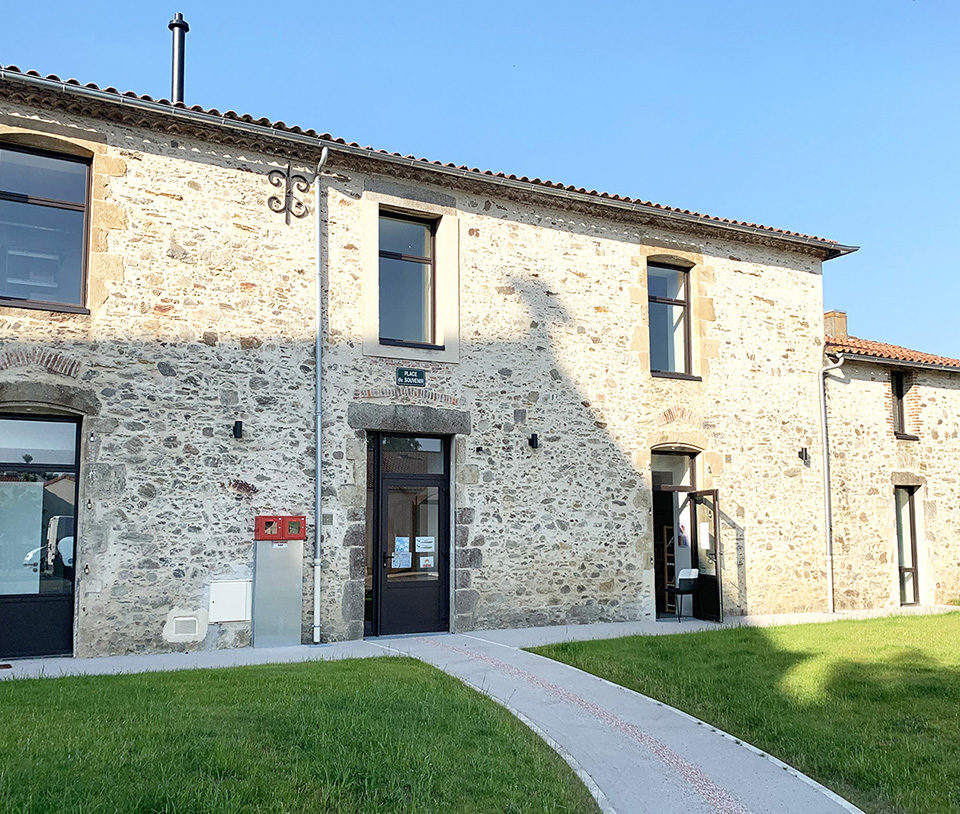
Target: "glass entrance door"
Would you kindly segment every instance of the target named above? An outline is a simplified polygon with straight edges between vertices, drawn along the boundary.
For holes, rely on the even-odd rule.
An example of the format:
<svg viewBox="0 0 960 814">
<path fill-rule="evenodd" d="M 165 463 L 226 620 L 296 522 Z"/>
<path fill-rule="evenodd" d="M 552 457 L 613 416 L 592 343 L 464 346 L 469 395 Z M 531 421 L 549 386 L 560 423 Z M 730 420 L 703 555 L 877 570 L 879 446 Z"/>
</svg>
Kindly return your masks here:
<svg viewBox="0 0 960 814">
<path fill-rule="evenodd" d="M 78 468 L 79 422 L 71 419 L 0 415 L 0 657 L 20 657 L 68 654 L 72 653 Z"/>
<path fill-rule="evenodd" d="M 444 631 L 449 629 L 449 533 L 448 442 L 442 438 L 382 435 L 371 438 L 372 454 L 369 461 L 375 468 L 372 501 L 376 510 L 367 515 L 373 527 L 369 529 L 368 568 L 370 575 L 369 632 L 376 635 Z"/>
<path fill-rule="evenodd" d="M 693 606 L 694 616 L 701 619 L 722 622 L 722 578 L 721 573 L 720 512 L 717 490 L 704 490 L 690 493 L 693 503 L 695 516 L 692 559 L 693 565 L 699 571 Z"/>
<path fill-rule="evenodd" d="M 895 487 L 896 521 L 898 552 L 900 599 L 901 605 L 914 605 L 919 603 L 917 572 L 916 516 L 914 501 L 915 487 L 899 487 Z"/>
</svg>

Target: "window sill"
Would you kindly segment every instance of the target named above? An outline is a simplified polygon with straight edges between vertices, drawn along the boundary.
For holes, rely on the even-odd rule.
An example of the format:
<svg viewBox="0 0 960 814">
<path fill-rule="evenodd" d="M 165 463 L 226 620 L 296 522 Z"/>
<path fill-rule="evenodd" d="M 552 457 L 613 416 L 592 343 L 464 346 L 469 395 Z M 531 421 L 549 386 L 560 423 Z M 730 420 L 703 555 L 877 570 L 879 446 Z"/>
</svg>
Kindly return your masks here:
<svg viewBox="0 0 960 814">
<path fill-rule="evenodd" d="M 895 432 L 894 435 L 897 440 L 918 441 L 920 440 L 918 436 L 899 432 Z"/>
<path fill-rule="evenodd" d="M 390 347 L 409 348 L 420 350 L 425 350 L 442 351 L 446 350 L 446 346 L 427 343 L 422 343 L 380 338 L 379 344 Z"/>
<path fill-rule="evenodd" d="M 41 301 L 0 298 L 0 307 L 25 309 L 77 314 L 82 315 L 88 315 L 91 313 L 89 309 L 82 306 L 76 305 L 56 303 L 50 303 Z"/>
<path fill-rule="evenodd" d="M 652 371 L 650 372 L 652 377 L 659 378 L 673 379 L 691 381 L 702 382 L 702 377 L 691 374 L 685 373 L 665 371 Z"/>
</svg>

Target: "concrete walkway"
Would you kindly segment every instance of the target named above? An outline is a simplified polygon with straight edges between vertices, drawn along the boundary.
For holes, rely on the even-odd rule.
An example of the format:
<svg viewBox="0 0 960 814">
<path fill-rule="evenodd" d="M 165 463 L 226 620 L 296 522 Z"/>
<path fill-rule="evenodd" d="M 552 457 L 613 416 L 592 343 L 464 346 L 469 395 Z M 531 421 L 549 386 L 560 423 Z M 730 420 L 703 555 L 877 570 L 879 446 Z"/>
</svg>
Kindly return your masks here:
<svg viewBox="0 0 960 814">
<path fill-rule="evenodd" d="M 392 654 L 366 640 L 358 640 L 328 644 L 272 648 L 245 648 L 177 653 L 112 656 L 82 659 L 69 657 L 22 659 L 6 661 L 0 664 L 0 679 L 55 677 L 78 675 L 103 675 L 222 668 L 273 663 L 289 663 L 383 656 Z"/>
<path fill-rule="evenodd" d="M 377 645 L 432 664 L 503 704 L 555 748 L 583 779 L 604 811 L 660 814 L 710 812 L 729 814 L 857 812 L 857 808 L 832 792 L 778 760 L 671 707 L 571 667 L 518 649 L 497 639 L 518 631 L 499 631 L 495 634 L 452 634 L 379 640 Z"/>
</svg>

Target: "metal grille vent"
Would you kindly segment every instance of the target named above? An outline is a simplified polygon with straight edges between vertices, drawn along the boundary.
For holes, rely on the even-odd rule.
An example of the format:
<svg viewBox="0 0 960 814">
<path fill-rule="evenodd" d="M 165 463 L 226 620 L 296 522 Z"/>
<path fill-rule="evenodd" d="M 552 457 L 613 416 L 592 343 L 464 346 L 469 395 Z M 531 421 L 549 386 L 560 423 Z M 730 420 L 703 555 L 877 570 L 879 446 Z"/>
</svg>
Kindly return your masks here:
<svg viewBox="0 0 960 814">
<path fill-rule="evenodd" d="M 197 617 L 189 616 L 185 617 L 175 617 L 173 621 L 174 623 L 174 635 L 196 635 L 199 630 L 199 625 Z"/>
</svg>

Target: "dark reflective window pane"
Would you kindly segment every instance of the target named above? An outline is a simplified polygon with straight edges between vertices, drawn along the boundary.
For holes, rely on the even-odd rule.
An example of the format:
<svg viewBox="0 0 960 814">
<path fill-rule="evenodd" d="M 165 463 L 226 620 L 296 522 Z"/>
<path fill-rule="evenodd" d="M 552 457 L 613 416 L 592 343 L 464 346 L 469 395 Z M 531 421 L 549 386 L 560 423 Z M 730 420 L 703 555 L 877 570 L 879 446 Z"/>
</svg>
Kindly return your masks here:
<svg viewBox="0 0 960 814">
<path fill-rule="evenodd" d="M 432 258 L 431 245 L 431 232 L 428 225 L 420 222 L 385 216 L 381 216 L 379 231 L 379 251 L 384 252 L 390 252 L 426 258 Z"/>
<path fill-rule="evenodd" d="M 428 474 L 443 474 L 444 470 L 443 441 L 438 438 L 415 438 L 391 436 L 384 436 L 382 440 L 382 459 L 381 464 L 383 473 Z"/>
<path fill-rule="evenodd" d="M 84 221 L 84 212 L 30 204 L 0 200 L 0 297 L 35 300 L 54 303 L 81 304 L 82 268 Z"/>
<path fill-rule="evenodd" d="M 419 582 L 440 580 L 437 556 L 437 542 L 440 536 L 439 519 L 440 494 L 438 487 L 392 486 L 388 488 L 386 528 L 387 537 L 383 550 L 387 558 L 387 580 L 391 582 Z"/>
<path fill-rule="evenodd" d="M 653 302 L 649 302 L 649 325 L 651 370 L 666 372 L 686 372 L 686 350 L 685 307 Z"/>
<path fill-rule="evenodd" d="M 71 466 L 76 464 L 77 425 L 73 422 L 49 421 L 39 421 L 24 419 L 10 419 L 2 418 L 0 422 L 0 464 L 25 465 L 23 464 Z"/>
<path fill-rule="evenodd" d="M 686 300 L 686 286 L 687 272 L 671 268 L 653 265 L 649 265 L 647 269 L 648 285 L 648 296 L 682 300 Z"/>
<path fill-rule="evenodd" d="M 433 283 L 432 266 L 428 264 L 385 258 L 381 257 L 379 263 L 379 332 L 382 339 L 432 344 L 433 340 Z"/>
<path fill-rule="evenodd" d="M 0 469 L 0 595 L 71 594 L 74 577 L 76 472 L 21 472 Z"/>
<path fill-rule="evenodd" d="M 83 204 L 86 200 L 86 182 L 88 165 L 84 163 L 14 150 L 0 148 L 0 191 L 5 192 Z"/>
</svg>

